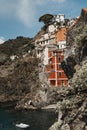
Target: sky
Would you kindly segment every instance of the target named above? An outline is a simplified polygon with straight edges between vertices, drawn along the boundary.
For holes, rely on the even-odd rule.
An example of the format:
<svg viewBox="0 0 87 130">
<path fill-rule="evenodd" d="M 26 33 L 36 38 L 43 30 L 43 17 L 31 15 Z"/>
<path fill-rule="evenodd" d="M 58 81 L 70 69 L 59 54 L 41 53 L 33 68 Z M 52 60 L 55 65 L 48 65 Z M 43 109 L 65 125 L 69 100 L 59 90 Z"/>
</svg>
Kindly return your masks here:
<svg viewBox="0 0 87 130">
<path fill-rule="evenodd" d="M 0 42 L 6 41 L 6 40 L 10 39 L 14 39 L 18 36 L 30 37 L 34 37 L 39 31 L 43 25 L 43 23 L 38 21 L 39 17 L 45 14 L 54 14 L 52 15 L 59 14 L 65 14 L 65 17 L 68 18 L 72 18 L 76 17 L 80 15 L 81 11 L 82 8 L 86 8 L 87 6 L 87 0 L 0 0 Z"/>
</svg>

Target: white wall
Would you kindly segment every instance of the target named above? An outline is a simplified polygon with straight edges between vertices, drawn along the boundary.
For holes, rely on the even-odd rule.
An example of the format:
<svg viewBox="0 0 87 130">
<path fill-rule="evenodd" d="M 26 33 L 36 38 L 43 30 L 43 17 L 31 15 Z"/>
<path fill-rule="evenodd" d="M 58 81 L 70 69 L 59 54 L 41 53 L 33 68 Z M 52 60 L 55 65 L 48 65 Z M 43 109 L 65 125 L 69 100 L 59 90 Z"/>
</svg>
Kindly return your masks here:
<svg viewBox="0 0 87 130">
<path fill-rule="evenodd" d="M 59 43 L 58 41 L 59 49 L 65 49 L 66 47 L 66 41 L 60 41 Z"/>
<path fill-rule="evenodd" d="M 44 54 L 43 59 L 43 64 L 46 65 L 48 64 L 48 47 L 46 47 L 43 52 L 43 56 Z"/>
<path fill-rule="evenodd" d="M 54 16 L 54 21 L 60 22 L 64 22 L 65 20 L 65 16 L 62 14 L 58 14 L 60 15 Z"/>
</svg>

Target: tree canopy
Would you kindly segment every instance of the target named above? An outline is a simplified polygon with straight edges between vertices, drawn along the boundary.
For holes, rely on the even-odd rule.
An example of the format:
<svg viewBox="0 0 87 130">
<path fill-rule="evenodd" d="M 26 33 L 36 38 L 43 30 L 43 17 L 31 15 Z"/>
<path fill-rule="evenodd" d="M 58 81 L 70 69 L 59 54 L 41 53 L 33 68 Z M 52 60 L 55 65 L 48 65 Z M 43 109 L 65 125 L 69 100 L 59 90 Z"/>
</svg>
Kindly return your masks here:
<svg viewBox="0 0 87 130">
<path fill-rule="evenodd" d="M 53 17 L 53 15 L 51 14 L 46 14 L 42 15 L 39 19 L 39 22 L 44 22 L 44 24 L 46 24 L 50 22 L 51 22 L 51 21 Z"/>
</svg>

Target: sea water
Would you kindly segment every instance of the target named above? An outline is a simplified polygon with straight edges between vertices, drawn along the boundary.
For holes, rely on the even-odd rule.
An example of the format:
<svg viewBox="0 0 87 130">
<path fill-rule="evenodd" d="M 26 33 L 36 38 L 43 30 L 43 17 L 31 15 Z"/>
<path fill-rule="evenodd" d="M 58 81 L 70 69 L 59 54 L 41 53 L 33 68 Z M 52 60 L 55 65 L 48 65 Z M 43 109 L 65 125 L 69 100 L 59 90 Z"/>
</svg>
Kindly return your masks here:
<svg viewBox="0 0 87 130">
<path fill-rule="evenodd" d="M 29 124 L 30 126 L 30 127 L 26 129 L 28 130 L 48 130 L 49 127 L 54 123 L 57 116 L 56 115 L 54 112 L 42 111 L 26 111 L 14 112 L 16 111 L 12 112 L 11 112 L 5 109 L 0 109 L 0 130 L 21 130 L 21 129 L 16 127 L 15 125 L 17 122 L 22 123 Z"/>
</svg>

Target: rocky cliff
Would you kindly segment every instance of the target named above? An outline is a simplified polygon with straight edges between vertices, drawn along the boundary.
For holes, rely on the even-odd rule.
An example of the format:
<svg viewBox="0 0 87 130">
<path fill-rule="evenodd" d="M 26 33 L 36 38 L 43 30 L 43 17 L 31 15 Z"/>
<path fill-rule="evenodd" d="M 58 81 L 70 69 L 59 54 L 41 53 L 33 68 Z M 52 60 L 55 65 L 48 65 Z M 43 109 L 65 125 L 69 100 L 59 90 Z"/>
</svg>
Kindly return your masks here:
<svg viewBox="0 0 87 130">
<path fill-rule="evenodd" d="M 62 66 L 65 71 L 65 72 L 68 77 L 69 78 L 73 77 L 74 71 L 75 73 L 75 68 L 74 68 L 76 64 L 80 64 L 84 59 L 87 55 L 87 11 L 86 9 L 82 9 L 81 14 L 74 24 L 72 25 L 74 26 L 69 27 L 69 29 L 67 31 L 67 46 L 65 54 L 66 59 L 65 60 L 64 62 L 63 60 Z"/>
<path fill-rule="evenodd" d="M 22 101 L 20 100 L 25 99 L 26 95 L 28 94 L 30 99 L 33 96 L 31 95 L 35 95 L 38 88 L 40 87 L 39 82 L 38 64 L 38 60 L 35 56 L 34 51 L 34 46 L 35 45 L 31 44 L 31 40 L 33 39 L 21 37 L 17 37 L 16 39 L 9 40 L 4 43 L 5 44 L 0 45 L 0 103 L 13 102 L 17 105 L 17 102 Z"/>
<path fill-rule="evenodd" d="M 67 88 L 61 88 L 58 92 L 57 100 L 58 100 L 56 108 L 56 112 L 58 113 L 58 117 L 56 122 L 54 124 L 49 130 L 86 130 L 87 128 L 87 61 L 85 60 L 86 61 L 82 62 L 81 66 L 78 66 L 78 68 L 72 79 L 69 82 L 70 86 Z"/>
<path fill-rule="evenodd" d="M 73 27 L 69 28 L 68 32 L 67 33 L 67 47 L 66 52 L 68 55 L 64 62 L 63 60 L 62 67 L 64 68 L 65 72 L 70 79 L 69 82 L 69 87 L 65 88 L 60 88 L 58 91 L 58 95 L 56 92 L 55 94 L 57 98 L 56 112 L 58 113 L 58 117 L 56 122 L 48 129 L 51 130 L 87 130 L 87 10 L 83 9 L 82 10 L 81 15 L 78 20 Z M 73 50 L 74 48 L 74 52 Z"/>
</svg>

